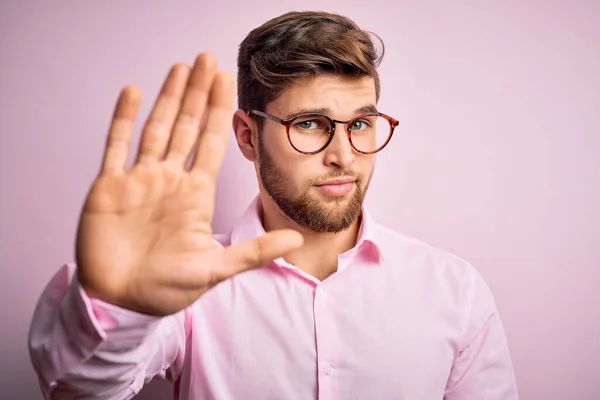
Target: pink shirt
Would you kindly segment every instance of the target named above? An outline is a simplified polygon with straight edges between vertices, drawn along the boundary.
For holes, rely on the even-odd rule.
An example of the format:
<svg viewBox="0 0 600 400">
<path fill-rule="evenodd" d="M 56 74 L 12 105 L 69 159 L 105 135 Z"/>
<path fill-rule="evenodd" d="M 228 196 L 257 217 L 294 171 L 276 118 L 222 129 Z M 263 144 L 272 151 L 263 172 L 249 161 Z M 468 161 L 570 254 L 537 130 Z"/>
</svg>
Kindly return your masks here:
<svg viewBox="0 0 600 400">
<path fill-rule="evenodd" d="M 44 291 L 37 306 L 30 331 L 30 351 L 45 398 L 76 398 L 129 399 L 139 392 L 145 382 L 158 375 L 172 380 L 175 399 L 323 399 L 485 400 L 518 399 L 516 384 L 504 330 L 490 290 L 482 278 L 470 264 L 446 252 L 390 230 L 376 223 L 363 207 L 363 220 L 356 246 L 339 257 L 338 271 L 322 282 L 280 259 L 267 266 L 242 273 L 216 286 L 188 308 L 171 316 L 160 318 L 135 313 L 87 297 L 77 281 L 74 264 L 65 265 L 54 277 Z M 223 245 L 240 242 L 265 233 L 258 216 L 260 204 L 256 199 L 229 234 L 214 236 Z"/>
</svg>

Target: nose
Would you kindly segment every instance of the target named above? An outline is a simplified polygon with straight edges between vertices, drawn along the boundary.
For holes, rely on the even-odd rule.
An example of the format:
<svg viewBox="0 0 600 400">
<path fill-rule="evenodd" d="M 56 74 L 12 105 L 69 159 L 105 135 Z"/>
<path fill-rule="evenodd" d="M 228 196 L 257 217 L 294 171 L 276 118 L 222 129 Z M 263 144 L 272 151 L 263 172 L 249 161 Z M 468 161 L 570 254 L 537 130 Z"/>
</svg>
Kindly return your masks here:
<svg viewBox="0 0 600 400">
<path fill-rule="evenodd" d="M 345 127 L 345 124 L 337 123 L 333 138 L 329 144 L 324 150 L 324 163 L 329 166 L 332 166 L 344 169 L 351 167 L 355 161 L 356 155 L 348 139 Z"/>
</svg>

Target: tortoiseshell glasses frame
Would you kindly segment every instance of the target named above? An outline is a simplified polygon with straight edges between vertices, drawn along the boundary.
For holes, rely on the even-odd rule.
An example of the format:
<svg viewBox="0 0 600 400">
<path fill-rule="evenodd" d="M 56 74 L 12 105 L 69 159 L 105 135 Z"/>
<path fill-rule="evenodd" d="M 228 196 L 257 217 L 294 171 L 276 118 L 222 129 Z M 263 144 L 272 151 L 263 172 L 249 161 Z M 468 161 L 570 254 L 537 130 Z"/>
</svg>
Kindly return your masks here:
<svg viewBox="0 0 600 400">
<path fill-rule="evenodd" d="M 382 150 L 388 144 L 391 139 L 395 129 L 399 123 L 396 119 L 379 112 L 362 114 L 357 117 L 347 121 L 342 121 L 333 119 L 321 113 L 306 113 L 300 114 L 288 119 L 282 119 L 268 113 L 256 110 L 249 110 L 246 115 L 254 115 L 262 117 L 278 123 L 285 126 L 288 140 L 291 146 L 300 153 L 308 155 L 316 154 L 324 150 L 332 142 L 336 127 L 336 123 L 345 124 L 345 129 L 347 137 L 353 149 L 360 154 L 369 155 L 374 154 Z M 309 117 L 324 118 L 330 123 L 331 130 L 328 132 L 329 136 L 325 144 L 317 150 L 313 151 L 304 151 L 297 148 L 292 141 L 290 137 L 290 128 L 297 119 L 302 118 L 311 118 Z M 352 127 L 354 123 L 366 117 L 375 117 L 385 118 L 389 123 L 389 132 L 387 137 L 383 144 L 371 151 L 364 151 L 356 148 L 352 140 Z"/>
</svg>

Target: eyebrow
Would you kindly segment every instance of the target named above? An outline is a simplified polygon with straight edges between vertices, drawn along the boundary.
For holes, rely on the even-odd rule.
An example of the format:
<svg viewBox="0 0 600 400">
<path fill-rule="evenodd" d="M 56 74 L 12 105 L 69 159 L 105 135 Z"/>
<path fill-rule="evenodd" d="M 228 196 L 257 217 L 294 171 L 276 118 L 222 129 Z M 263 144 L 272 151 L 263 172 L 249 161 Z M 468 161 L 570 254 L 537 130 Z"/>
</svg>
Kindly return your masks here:
<svg viewBox="0 0 600 400">
<path fill-rule="evenodd" d="M 309 113 L 322 114 L 329 116 L 332 114 L 332 110 L 326 106 L 322 108 L 306 108 L 300 109 L 288 114 L 283 118 L 286 120 L 291 119 L 300 115 Z M 368 114 L 374 114 L 378 113 L 377 106 L 370 104 L 359 108 L 354 111 L 353 115 Z"/>
</svg>

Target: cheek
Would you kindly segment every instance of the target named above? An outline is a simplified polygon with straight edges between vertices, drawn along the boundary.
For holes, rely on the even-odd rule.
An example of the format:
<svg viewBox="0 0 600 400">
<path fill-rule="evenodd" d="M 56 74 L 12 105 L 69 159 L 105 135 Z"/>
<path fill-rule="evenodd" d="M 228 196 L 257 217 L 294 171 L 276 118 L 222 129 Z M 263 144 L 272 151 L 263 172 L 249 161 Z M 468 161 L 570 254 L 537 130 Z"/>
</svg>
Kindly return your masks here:
<svg viewBox="0 0 600 400">
<path fill-rule="evenodd" d="M 375 159 L 373 156 L 364 156 L 362 157 L 358 157 L 357 162 L 356 168 L 359 173 L 363 175 L 366 180 L 374 169 Z"/>
<path fill-rule="evenodd" d="M 267 153 L 267 155 L 271 160 L 273 164 L 277 166 L 278 170 L 282 173 L 289 174 L 289 165 L 294 162 L 294 160 L 298 158 L 299 153 L 294 150 L 288 142 L 285 130 L 281 131 L 277 130 L 268 131 L 264 130 L 261 140 L 261 151 Z"/>
<path fill-rule="evenodd" d="M 312 165 L 312 160 L 305 158 L 307 156 L 297 155 L 299 156 L 293 155 L 281 161 L 281 166 L 282 176 L 285 180 L 285 185 L 292 191 L 297 193 L 306 190 L 308 185 L 310 185 L 311 181 L 320 175 L 318 165 Z"/>
<path fill-rule="evenodd" d="M 309 181 L 315 176 L 310 174 L 310 168 L 304 163 L 293 159 L 289 159 L 284 162 L 284 167 L 283 169 L 285 178 L 287 179 L 287 183 L 289 187 L 296 191 L 303 190 L 306 186 Z"/>
<path fill-rule="evenodd" d="M 263 145 L 274 155 L 274 152 L 281 153 L 288 153 L 293 150 L 290 145 L 288 140 L 286 131 L 285 127 L 278 125 L 272 126 L 276 124 L 269 123 L 263 127 L 262 136 Z"/>
<path fill-rule="evenodd" d="M 361 159 L 358 164 L 356 169 L 358 173 L 362 175 L 363 182 L 362 183 L 363 189 L 367 185 L 373 172 L 374 172 L 374 167 L 375 163 L 373 157 L 368 157 L 370 158 Z"/>
<path fill-rule="evenodd" d="M 300 158 L 303 157 L 289 146 L 285 147 L 281 147 L 279 143 L 265 143 L 263 151 L 270 160 L 271 168 L 275 170 L 273 173 L 283 180 L 284 184 L 291 189 L 297 190 L 304 186 L 307 179 L 305 175 L 307 169 L 304 162 L 305 161 Z"/>
</svg>

